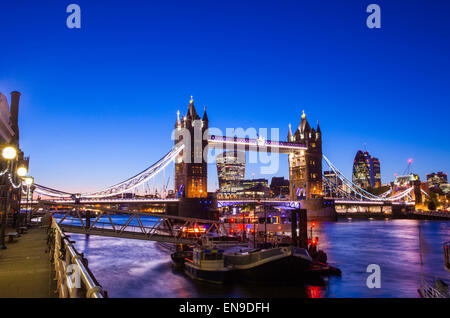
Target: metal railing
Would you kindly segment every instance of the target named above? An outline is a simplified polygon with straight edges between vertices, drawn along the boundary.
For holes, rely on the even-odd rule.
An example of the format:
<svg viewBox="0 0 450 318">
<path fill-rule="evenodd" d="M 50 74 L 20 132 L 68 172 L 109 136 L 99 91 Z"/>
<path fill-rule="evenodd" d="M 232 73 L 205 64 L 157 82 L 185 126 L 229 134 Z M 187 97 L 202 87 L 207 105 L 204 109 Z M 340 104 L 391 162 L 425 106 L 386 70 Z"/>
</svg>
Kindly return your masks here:
<svg viewBox="0 0 450 318">
<path fill-rule="evenodd" d="M 61 229 L 53 218 L 51 226 L 50 241 L 57 284 L 58 297 L 63 298 L 101 298 L 105 297 L 105 293 L 85 264 L 86 260 L 76 250 L 69 239 Z"/>
<path fill-rule="evenodd" d="M 424 298 L 448 298 L 449 296 L 445 294 L 441 291 L 436 288 L 433 284 L 427 281 L 426 281 L 424 282 L 423 282 L 420 290 L 421 292 L 421 296 Z"/>
</svg>

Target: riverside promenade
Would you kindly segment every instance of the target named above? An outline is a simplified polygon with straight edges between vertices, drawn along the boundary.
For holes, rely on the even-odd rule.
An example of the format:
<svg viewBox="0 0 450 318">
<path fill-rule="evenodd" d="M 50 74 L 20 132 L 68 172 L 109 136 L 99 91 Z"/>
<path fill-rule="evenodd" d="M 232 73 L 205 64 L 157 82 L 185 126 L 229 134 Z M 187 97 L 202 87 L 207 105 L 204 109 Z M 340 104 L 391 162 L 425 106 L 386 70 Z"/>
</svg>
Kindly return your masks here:
<svg viewBox="0 0 450 318">
<path fill-rule="evenodd" d="M 17 297 L 24 298 L 41 298 L 58 297 L 55 293 L 56 285 L 53 280 L 50 260 L 47 248 L 47 228 L 33 227 L 12 242 L 8 242 L 8 238 L 6 238 L 7 244 L 7 249 L 0 250 L 0 298 L 13 298 Z"/>
</svg>

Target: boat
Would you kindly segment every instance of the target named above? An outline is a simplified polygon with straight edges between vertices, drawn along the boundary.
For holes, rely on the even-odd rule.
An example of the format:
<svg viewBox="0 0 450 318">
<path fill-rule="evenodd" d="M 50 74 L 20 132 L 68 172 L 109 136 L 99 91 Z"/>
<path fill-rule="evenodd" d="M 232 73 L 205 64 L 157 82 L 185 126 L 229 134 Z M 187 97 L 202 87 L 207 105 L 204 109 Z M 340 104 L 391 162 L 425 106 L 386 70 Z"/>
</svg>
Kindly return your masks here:
<svg viewBox="0 0 450 318">
<path fill-rule="evenodd" d="M 341 276 L 342 274 L 341 270 L 340 269 L 329 264 L 318 262 L 313 262 L 312 268 L 311 271 L 321 276 L 331 276 L 329 275 L 337 276 Z"/>
<path fill-rule="evenodd" d="M 230 265 L 236 270 L 235 275 L 237 279 L 253 283 L 293 283 L 310 281 L 308 280 L 314 276 L 314 280 L 321 277 L 311 272 L 312 264 L 312 260 L 305 249 L 295 248 L 291 246 L 280 246 L 269 248 L 258 248 L 236 249 L 225 252 L 225 262 Z"/>
<path fill-rule="evenodd" d="M 219 249 L 225 249 L 231 246 L 236 246 L 242 244 L 236 237 L 232 236 L 219 236 L 214 233 L 209 233 L 202 236 L 201 241 L 203 245 L 214 246 Z M 186 245 L 180 244 L 171 244 L 171 258 L 173 262 L 176 269 L 184 269 L 185 259 L 187 258 L 193 260 L 193 246 Z"/>
<path fill-rule="evenodd" d="M 186 259 L 192 259 L 193 255 L 193 251 L 191 250 L 180 250 L 182 251 L 177 251 L 171 254 L 171 258 L 173 262 L 175 269 L 180 269 L 178 270 L 184 269 L 184 264 Z"/>
<path fill-rule="evenodd" d="M 217 284 L 224 284 L 230 282 L 232 278 L 233 267 L 225 264 L 224 259 L 224 250 L 219 249 L 214 246 L 213 247 L 199 245 L 193 248 L 192 258 L 185 258 L 184 265 L 184 271 L 190 278 Z"/>
</svg>

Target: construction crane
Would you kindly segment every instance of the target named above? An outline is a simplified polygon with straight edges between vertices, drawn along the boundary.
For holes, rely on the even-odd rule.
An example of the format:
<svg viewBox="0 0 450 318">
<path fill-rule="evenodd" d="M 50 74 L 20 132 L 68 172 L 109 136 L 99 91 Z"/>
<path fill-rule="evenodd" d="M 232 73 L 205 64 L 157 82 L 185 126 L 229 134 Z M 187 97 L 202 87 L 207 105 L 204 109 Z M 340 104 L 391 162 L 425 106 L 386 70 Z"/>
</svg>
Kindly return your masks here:
<svg viewBox="0 0 450 318">
<path fill-rule="evenodd" d="M 403 175 L 408 175 L 412 172 L 410 172 L 410 167 L 413 161 L 414 160 L 410 158 L 409 160 L 408 158 L 408 163 L 406 168 L 405 169 L 403 173 Z"/>
</svg>

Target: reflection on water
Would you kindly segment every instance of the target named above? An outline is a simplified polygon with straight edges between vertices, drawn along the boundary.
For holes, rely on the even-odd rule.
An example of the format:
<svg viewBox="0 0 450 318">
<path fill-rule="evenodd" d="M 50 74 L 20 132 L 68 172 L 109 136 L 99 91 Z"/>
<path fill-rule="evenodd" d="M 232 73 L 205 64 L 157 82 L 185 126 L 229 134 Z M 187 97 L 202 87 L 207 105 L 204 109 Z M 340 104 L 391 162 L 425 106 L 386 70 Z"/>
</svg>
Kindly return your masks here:
<svg viewBox="0 0 450 318">
<path fill-rule="evenodd" d="M 391 220 L 342 220 L 338 222 L 326 222 L 318 224 L 315 235 L 319 236 L 319 247 L 327 252 L 329 263 L 337 265 L 342 271 L 342 277 L 330 277 L 325 287 L 309 286 L 269 286 L 237 284 L 222 286 L 189 280 L 183 273 L 172 270 L 169 252 L 158 244 L 154 242 L 72 234 L 79 252 L 84 252 L 89 261 L 89 266 L 98 280 L 108 292 L 110 297 L 418 297 L 417 291 L 420 280 L 418 224 L 420 224 L 425 241 L 423 270 L 426 275 L 449 279 L 449 273 L 444 269 L 442 249 L 443 242 L 450 240 L 448 221 Z M 378 264 L 381 268 L 381 289 L 370 289 L 365 286 L 368 275 L 366 269 L 369 264 Z"/>
</svg>

